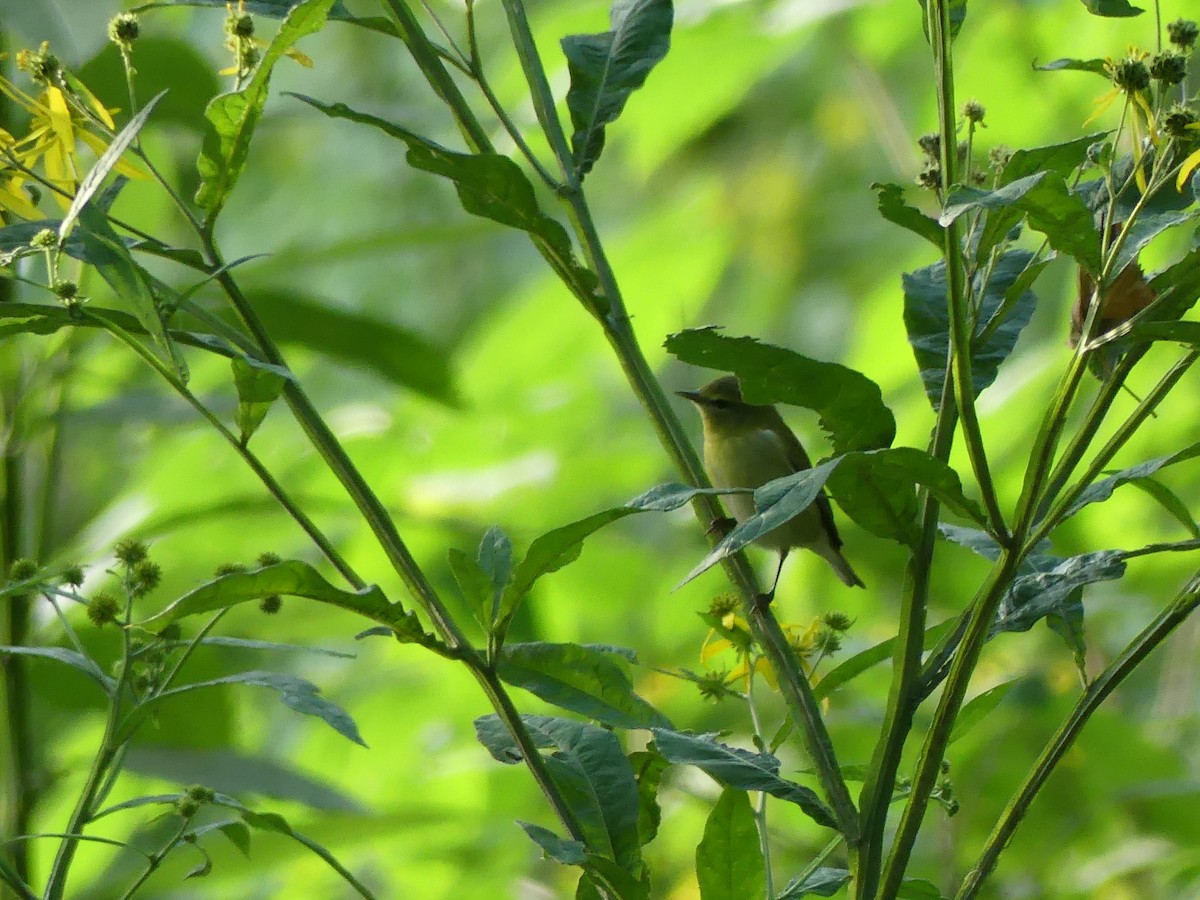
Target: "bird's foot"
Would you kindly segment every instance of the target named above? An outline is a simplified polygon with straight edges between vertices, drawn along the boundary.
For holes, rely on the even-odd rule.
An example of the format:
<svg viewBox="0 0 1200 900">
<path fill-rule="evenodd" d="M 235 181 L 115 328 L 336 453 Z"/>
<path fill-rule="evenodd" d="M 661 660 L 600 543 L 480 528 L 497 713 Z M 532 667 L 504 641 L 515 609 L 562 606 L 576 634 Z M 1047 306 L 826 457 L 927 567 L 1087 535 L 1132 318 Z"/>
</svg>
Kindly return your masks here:
<svg viewBox="0 0 1200 900">
<path fill-rule="evenodd" d="M 773 601 L 774 591 L 767 593 L 761 593 L 755 596 L 753 603 L 753 608 L 754 612 L 760 614 L 765 612 Z"/>
<path fill-rule="evenodd" d="M 723 538 L 737 525 L 736 520 L 730 517 L 719 517 L 712 520 L 705 532 L 710 536 L 718 535 Z"/>
</svg>

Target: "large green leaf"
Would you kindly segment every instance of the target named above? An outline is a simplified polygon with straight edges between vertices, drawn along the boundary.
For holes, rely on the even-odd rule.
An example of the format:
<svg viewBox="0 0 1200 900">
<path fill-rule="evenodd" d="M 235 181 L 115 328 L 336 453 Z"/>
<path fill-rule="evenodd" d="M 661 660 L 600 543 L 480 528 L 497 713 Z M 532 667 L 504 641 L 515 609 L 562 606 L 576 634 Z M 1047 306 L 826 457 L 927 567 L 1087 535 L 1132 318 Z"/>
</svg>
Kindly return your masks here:
<svg viewBox="0 0 1200 900">
<path fill-rule="evenodd" d="M 902 186 L 894 183 L 875 183 L 870 186 L 877 192 L 877 207 L 880 213 L 885 219 L 903 227 L 933 244 L 941 252 L 944 248 L 945 229 L 938 221 L 904 202 Z"/>
<path fill-rule="evenodd" d="M 799 900 L 803 897 L 812 895 L 824 897 L 834 896 L 852 877 L 849 870 L 822 866 L 815 869 L 807 877 L 792 879 L 775 900 Z"/>
<path fill-rule="evenodd" d="M 985 284 L 983 272 L 977 274 L 973 282 L 973 292 L 976 297 L 982 296 L 979 313 L 980 323 L 988 323 L 1004 304 L 1009 311 L 985 341 L 976 341 L 971 354 L 973 387 L 976 396 L 994 382 L 1000 366 L 1012 351 L 1021 332 L 1032 316 L 1037 300 L 1032 291 L 1024 290 L 1013 300 L 1006 299 L 1010 290 L 1025 283 L 1024 274 L 1034 261 L 1033 253 L 1023 250 L 1009 250 L 1000 257 Z M 904 320 L 928 399 L 936 409 L 941 400 L 949 347 L 949 320 L 945 263 L 939 262 L 902 276 L 905 299 Z"/>
<path fill-rule="evenodd" d="M 210 126 L 206 132 L 197 166 L 202 181 L 196 195 L 196 202 L 206 210 L 206 219 L 210 226 L 221 210 L 245 167 L 252 138 L 263 112 L 268 95 L 270 78 L 275 65 L 300 39 L 321 29 L 334 0 L 304 0 L 289 11 L 281 27 L 265 51 L 251 79 L 242 90 L 219 95 L 210 102 L 205 114 Z"/>
<path fill-rule="evenodd" d="M 611 727 L 626 728 L 670 727 L 670 722 L 652 706 L 636 694 L 626 668 L 627 662 L 622 656 L 594 647 L 560 643 L 533 642 L 504 645 L 497 666 L 498 674 L 508 683 L 525 689 L 551 704 L 581 714 Z"/>
<path fill-rule="evenodd" d="M 1106 137 L 1110 132 L 1098 132 L 1065 142 L 1045 146 L 1015 150 L 1005 165 L 999 180 L 1001 185 L 1008 185 L 1018 180 L 1043 171 L 1053 171 L 1066 178 L 1086 160 L 1089 147 Z M 1100 71 L 1103 75 L 1103 60 L 1098 60 Z M 1053 64 L 1038 68 L 1050 68 Z"/>
<path fill-rule="evenodd" d="M 1053 561 L 1053 566 L 1047 570 L 1023 575 L 1017 578 L 1004 596 L 991 629 L 991 636 L 1004 632 L 1017 632 L 1026 631 L 1042 618 L 1054 615 L 1064 616 L 1069 620 L 1080 615 L 1081 596 L 1078 589 L 1095 582 L 1119 579 L 1125 573 L 1126 565 L 1122 551 L 1104 550 Z"/>
<path fill-rule="evenodd" d="M 605 140 L 605 127 L 617 119 L 632 92 L 643 85 L 651 69 L 664 58 L 669 48 L 674 6 L 670 0 L 615 0 L 611 10 L 611 29 L 605 33 L 567 36 L 560 41 L 568 63 L 570 81 L 567 102 L 575 132 L 572 136 L 572 146 L 576 170 L 580 178 L 589 171 L 601 154 Z"/>
<path fill-rule="evenodd" d="M 1071 191 L 1062 175 L 1053 171 L 1040 171 L 1007 184 L 993 191 L 984 191 L 974 188 L 959 188 L 950 198 L 939 220 L 941 226 L 947 226 L 965 214 L 974 211 L 986 211 L 985 223 L 975 245 L 974 257 L 981 261 L 997 246 L 1024 216 L 1033 230 L 1044 233 L 1051 247 L 1074 258 L 1089 272 L 1096 275 L 1101 269 L 1100 237 L 1094 225 L 1092 213 L 1079 196 Z"/>
<path fill-rule="evenodd" d="M 732 747 L 717 741 L 713 735 L 692 735 L 664 729 L 653 729 L 655 744 L 661 754 L 672 763 L 696 766 L 723 785 L 744 790 L 762 791 L 795 804 L 817 823 L 832 828 L 836 828 L 836 821 L 831 811 L 811 789 L 779 776 L 780 761 L 775 756 Z"/>
<path fill-rule="evenodd" d="M 403 612 L 399 605 L 389 603 L 378 586 L 370 586 L 355 592 L 344 591 L 333 586 L 309 564 L 294 559 L 247 572 L 236 572 L 218 577 L 184 595 L 147 621 L 156 623 L 156 627 L 196 614 L 225 608 L 274 595 L 299 596 L 330 604 L 389 625 Z"/>
<path fill-rule="evenodd" d="M 626 872 L 639 875 L 641 867 L 641 844 L 638 832 L 639 812 L 638 788 L 632 768 L 613 732 L 593 725 L 552 717 L 525 715 L 522 720 L 539 749 L 553 750 L 545 760 L 563 797 L 574 813 L 583 831 L 588 849 L 615 862 Z M 521 759 L 519 749 L 505 726 L 495 715 L 488 715 L 475 720 L 476 736 L 496 760 L 513 765 Z"/>
<path fill-rule="evenodd" d="M 1120 18 L 1132 17 L 1142 14 L 1145 10 L 1131 5 L 1127 0 L 1082 0 L 1083 4 L 1090 13 L 1098 16 Z"/>
<path fill-rule="evenodd" d="M 668 337 L 665 344 L 668 351 L 684 362 L 738 374 L 746 400 L 753 403 L 786 403 L 810 409 L 818 413 L 821 425 L 831 436 L 836 453 L 887 447 L 895 437 L 895 418 L 883 401 L 880 388 L 863 374 L 838 364 L 815 360 L 786 349 L 762 343 L 751 337 L 729 337 L 710 327 L 681 331 Z"/>
<path fill-rule="evenodd" d="M 746 790 L 726 787 L 710 812 L 705 824 L 703 837 L 696 850 L 696 873 L 701 900 L 743 900 L 761 895 L 765 881 L 765 865 L 753 810 Z"/>
</svg>

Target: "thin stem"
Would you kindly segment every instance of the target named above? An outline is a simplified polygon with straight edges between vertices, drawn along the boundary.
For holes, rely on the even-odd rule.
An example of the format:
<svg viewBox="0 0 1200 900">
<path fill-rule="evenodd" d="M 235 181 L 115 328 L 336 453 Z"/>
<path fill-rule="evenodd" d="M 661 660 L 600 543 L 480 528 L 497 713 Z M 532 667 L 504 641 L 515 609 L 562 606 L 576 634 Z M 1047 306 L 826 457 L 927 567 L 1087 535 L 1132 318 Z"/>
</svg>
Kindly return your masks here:
<svg viewBox="0 0 1200 900">
<path fill-rule="evenodd" d="M 190 820 L 185 817 L 176 832 L 168 842 L 159 850 L 149 855 L 145 867 L 138 877 L 120 897 L 119 900 L 127 900 L 132 897 L 159 867 L 172 850 L 176 849 L 190 825 Z"/>
<path fill-rule="evenodd" d="M 884 869 L 878 896 L 885 898 L 895 897 L 901 885 L 913 847 L 932 793 L 940 773 L 940 768 L 953 726 L 965 698 L 966 690 L 986 640 L 998 606 L 1018 568 L 1019 554 L 1006 547 L 970 606 L 973 611 L 965 635 L 954 660 L 918 761 L 910 796 L 899 823 L 892 849 Z"/>
<path fill-rule="evenodd" d="M 993 870 L 1003 849 L 1008 845 L 1034 799 L 1093 714 L 1110 694 L 1147 658 L 1152 651 L 1200 605 L 1200 573 L 1196 574 L 1168 607 L 1155 618 L 1088 687 L 1041 754 L 1019 789 L 1009 802 L 988 839 L 978 860 L 966 877 L 956 896 L 956 900 L 968 900 L 978 895 L 983 883 Z"/>
<path fill-rule="evenodd" d="M 774 884 L 767 816 L 767 793 L 760 790 L 754 810 L 755 820 L 765 872 L 765 900 L 774 900 Z M 747 687 L 746 699 L 754 733 L 756 737 L 759 750 L 765 752 L 767 748 L 767 738 L 763 729 L 760 715 L 753 692 L 755 671 L 757 667 L 758 655 L 752 655 L 748 662 Z"/>
<path fill-rule="evenodd" d="M 349 565 L 319 528 L 285 491 L 282 486 L 249 448 L 220 421 L 153 352 L 127 332 L 108 321 L 91 315 L 84 306 L 81 312 L 127 346 L 162 377 L 171 387 L 201 415 L 242 458 L 281 506 L 296 522 L 344 578 L 357 589 L 364 587 L 366 583 Z"/>
</svg>

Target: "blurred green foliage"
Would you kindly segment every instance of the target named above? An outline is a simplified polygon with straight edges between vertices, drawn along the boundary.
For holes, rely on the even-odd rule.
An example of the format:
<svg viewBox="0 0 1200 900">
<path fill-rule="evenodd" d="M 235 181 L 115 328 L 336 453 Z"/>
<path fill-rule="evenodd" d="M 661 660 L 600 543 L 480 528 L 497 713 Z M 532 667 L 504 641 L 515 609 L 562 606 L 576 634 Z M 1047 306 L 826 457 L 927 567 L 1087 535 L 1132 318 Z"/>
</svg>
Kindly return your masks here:
<svg viewBox="0 0 1200 900">
<path fill-rule="evenodd" d="M 522 549 L 535 537 L 675 477 L 600 334 L 519 234 L 462 213 L 448 183 L 407 167 L 398 144 L 279 95 L 286 89 L 372 111 L 458 148 L 456 132 L 394 40 L 335 21 L 302 44 L 315 69 L 282 62 L 243 179 L 222 215 L 219 237 L 230 256 L 265 254 L 239 267 L 240 280 L 286 346 L 294 369 L 387 504 L 407 542 L 465 627 L 474 628 L 445 558 L 448 547 L 472 552 L 488 526 L 499 522 Z M 900 274 L 932 262 L 931 247 L 878 216 L 872 181 L 912 182 L 922 166 L 915 138 L 936 127 L 928 52 L 915 3 L 696 0 L 680 6 L 670 52 L 614 125 L 587 186 L 639 335 L 667 388 L 693 388 L 708 375 L 670 360 L 659 347 L 667 333 L 709 323 L 861 370 L 881 386 L 898 424 L 897 444 L 923 446 L 933 419 L 903 327 Z M 139 738 L 113 800 L 200 781 L 282 811 L 386 898 L 569 897 L 574 875 L 546 860 L 513 820 L 552 823 L 523 769 L 497 765 L 476 741 L 471 721 L 490 710 L 466 672 L 417 648 L 375 638 L 353 642 L 363 621 L 295 598 L 269 620 L 248 605 L 227 616 L 222 633 L 354 651 L 354 660 L 299 655 L 273 664 L 302 674 L 353 715 L 369 748 L 358 747 L 254 691 L 217 690 L 162 709 Z M 220 564 L 270 552 L 318 561 L 314 552 L 233 453 L 126 353 L 97 334 L 21 340 L 22 352 L 77 365 L 63 427 L 64 465 L 47 545 L 89 569 L 88 591 L 104 581 L 110 542 L 125 533 L 148 539 L 165 575 L 159 601 L 191 589 Z M 1196 756 L 1200 627 L 1190 622 L 1091 722 L 1007 851 L 987 896 L 1011 898 L 1179 898 L 1200 894 L 1200 757 Z M 731 700 L 716 706 L 661 669 L 696 668 L 708 628 L 696 615 L 724 585 L 718 571 L 672 591 L 708 548 L 690 515 L 634 516 L 591 537 L 578 562 L 541 580 L 511 628 L 511 639 L 614 644 L 638 650 L 637 689 L 680 728 L 745 735 L 746 711 Z M 1153 46 L 1153 18 L 1097 19 L 1074 0 L 999 0 L 974 6 L 955 49 L 960 94 L 988 108 L 977 146 L 1031 147 L 1078 137 L 1104 82 L 1084 72 L 1034 72 L 1031 62 L 1121 55 L 1129 44 Z M 1070 652 L 1041 625 L 1028 635 L 1003 635 L 988 647 L 972 694 L 1016 680 L 995 710 L 949 751 L 958 816 L 932 811 L 912 871 L 951 891 L 1025 771 L 1080 689 Z M 195 190 L 202 107 L 221 81 L 223 12 L 185 8 L 146 13 L 135 54 L 141 98 L 171 88 L 144 136 L 145 148 L 186 194 Z M 1059 261 L 1038 281 L 1038 308 L 980 408 L 1001 497 L 1016 501 L 1030 422 L 1065 361 L 1075 273 Z M 841 519 L 848 554 L 871 590 L 847 592 L 814 557 L 789 561 L 775 601 L 780 619 L 803 624 L 834 608 L 854 618 L 844 656 L 894 635 L 902 551 Z M 322 863 L 281 838 L 255 834 L 250 858 L 213 839 L 213 874 L 183 883 L 193 859 L 169 860 L 144 897 L 336 897 L 346 890 Z M 38 739 L 52 779 L 35 820 L 47 832 L 64 823 L 101 721 L 99 695 L 76 672 L 34 661 Z M 253 437 L 256 450 L 367 577 L 398 598 L 403 592 L 333 479 L 278 408 Z M 3 0 L 9 49 L 47 40 L 109 106 L 125 107 L 123 74 L 103 34 L 113 0 Z M 1093 586 L 1086 597 L 1089 670 L 1098 671 L 1193 571 L 1186 558 L 1161 555 L 1133 561 L 1124 580 Z M 646 850 L 657 898 L 699 897 L 691 860 L 719 787 L 696 771 L 669 771 L 664 781 L 662 828 Z M 1188 536 L 1148 495 L 1127 487 L 1054 534 L 1057 556 Z M 828 699 L 828 722 L 845 764 L 867 763 L 882 715 L 888 667 L 879 666 Z M 560 98 L 567 74 L 557 39 L 606 27 L 604 3 L 540 0 L 529 13 Z M 534 121 L 497 4 L 479 4 L 485 63 L 501 98 L 523 126 Z M 1195 374 L 1122 455 L 1129 466 L 1191 441 L 1196 425 Z M 986 567 L 966 549 L 945 543 L 934 574 L 933 622 L 958 613 Z M 828 834 L 785 804 L 774 805 L 775 867 L 785 882 L 822 847 Z M 134 860 L 99 845 L 81 848 L 71 897 L 109 899 Z M 114 211 L 167 239 L 185 237 L 150 184 L 130 183 Z M 232 422 L 237 400 L 227 363 L 193 355 L 193 389 Z M 258 664 L 256 652 L 229 648 L 196 657 L 196 678 Z M 1160 475 L 1182 498 L 1200 497 L 1200 472 L 1186 463 Z M 815 414 L 793 411 L 788 419 L 822 457 Z M 808 762 L 784 745 L 784 774 L 799 779 Z M 126 838 L 132 819 L 112 816 L 97 833 Z M 39 617 L 41 640 L 59 640 L 51 618 Z M 36 870 L 49 865 L 50 842 L 36 844 Z M 459 6 L 437 0 L 434 8 L 456 23 Z M 551 711 L 522 693 L 523 712 Z M 178 272 L 164 263 L 153 271 L 176 284 Z M 95 278 L 83 288 L 100 299 L 107 289 Z M 1190 12 L 1173 0 L 1163 18 Z"/>
</svg>

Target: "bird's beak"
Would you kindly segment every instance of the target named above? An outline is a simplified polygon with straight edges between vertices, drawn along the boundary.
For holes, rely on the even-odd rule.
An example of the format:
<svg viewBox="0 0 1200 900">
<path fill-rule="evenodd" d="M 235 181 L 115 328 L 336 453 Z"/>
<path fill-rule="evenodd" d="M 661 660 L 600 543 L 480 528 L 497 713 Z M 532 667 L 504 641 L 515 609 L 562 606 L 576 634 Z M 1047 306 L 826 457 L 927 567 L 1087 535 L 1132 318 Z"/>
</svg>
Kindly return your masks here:
<svg viewBox="0 0 1200 900">
<path fill-rule="evenodd" d="M 698 405 L 703 405 L 706 399 L 699 392 L 691 391 L 678 391 L 676 394 Z"/>
</svg>

